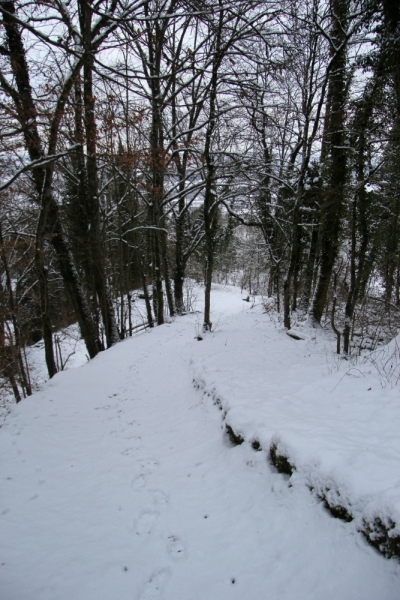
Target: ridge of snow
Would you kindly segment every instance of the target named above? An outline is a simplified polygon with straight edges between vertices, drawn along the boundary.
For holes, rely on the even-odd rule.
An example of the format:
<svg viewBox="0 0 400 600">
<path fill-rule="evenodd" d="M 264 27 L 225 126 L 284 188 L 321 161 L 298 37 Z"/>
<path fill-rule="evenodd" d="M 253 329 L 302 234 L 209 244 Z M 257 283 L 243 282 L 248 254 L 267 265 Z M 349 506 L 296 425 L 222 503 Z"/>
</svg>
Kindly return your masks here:
<svg viewBox="0 0 400 600">
<path fill-rule="evenodd" d="M 324 332 L 298 327 L 294 328 L 304 339 L 295 341 L 266 317 L 259 306 L 230 322 L 223 335 L 217 335 L 196 353 L 193 366 L 193 379 L 207 392 L 217 399 L 226 421 L 238 436 L 251 443 L 256 439 L 267 452 L 274 444 L 296 469 L 293 477 L 302 480 L 318 497 L 325 498 L 329 505 L 343 507 L 354 517 L 358 528 L 363 529 L 364 522 L 389 521 L 394 525 L 389 533 L 392 537 L 400 534 L 400 436 L 400 400 L 398 387 L 381 389 L 383 363 L 393 363 L 387 371 L 394 372 L 399 365 L 398 354 L 399 340 L 395 339 L 385 348 L 375 352 L 372 358 L 375 362 L 381 358 L 380 369 L 376 370 L 370 361 L 357 365 L 334 363 L 333 347 Z"/>
</svg>

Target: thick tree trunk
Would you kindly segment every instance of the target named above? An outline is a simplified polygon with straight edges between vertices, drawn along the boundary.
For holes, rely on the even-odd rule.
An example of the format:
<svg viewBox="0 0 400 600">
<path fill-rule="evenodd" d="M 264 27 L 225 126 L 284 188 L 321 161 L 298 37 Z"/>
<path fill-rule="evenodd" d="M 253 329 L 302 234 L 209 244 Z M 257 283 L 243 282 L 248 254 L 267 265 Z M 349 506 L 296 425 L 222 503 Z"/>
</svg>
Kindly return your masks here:
<svg viewBox="0 0 400 600">
<path fill-rule="evenodd" d="M 204 331 L 210 331 L 212 327 L 211 318 L 211 289 L 214 260 L 214 239 L 216 226 L 217 202 L 215 186 L 216 178 L 216 171 L 215 158 L 212 151 L 212 144 L 213 138 L 217 124 L 217 95 L 219 66 L 222 59 L 222 52 L 221 48 L 223 25 L 223 10 L 220 10 L 218 27 L 215 33 L 215 46 L 209 98 L 209 116 L 205 139 L 204 156 L 206 170 L 204 200 L 203 208 L 204 216 L 205 244 L 206 253 L 205 260 L 205 302 L 203 328 Z"/>
<path fill-rule="evenodd" d="M 351 232 L 350 239 L 350 280 L 345 309 L 345 322 L 343 332 L 343 350 L 345 354 L 349 354 L 351 328 L 354 316 L 354 312 L 357 304 L 362 297 L 365 289 L 363 282 L 368 280 L 374 263 L 374 254 L 372 248 L 368 254 L 368 249 L 370 245 L 372 224 L 368 222 L 369 200 L 365 188 L 366 168 L 368 164 L 367 133 L 373 115 L 375 95 L 382 83 L 382 58 L 376 67 L 373 79 L 367 84 L 362 99 L 357 108 L 352 128 L 354 132 L 357 151 L 355 168 L 357 177 L 357 188 L 354 196 L 350 213 Z"/>
<path fill-rule="evenodd" d="M 181 255 L 179 261 L 177 258 L 175 265 L 174 288 L 174 296 L 176 313 L 180 315 L 184 314 L 188 308 L 185 306 L 184 295 L 184 282 L 186 262 Z"/>
<path fill-rule="evenodd" d="M 50 302 L 48 286 L 48 273 L 43 258 L 43 240 L 41 234 L 36 234 L 35 255 L 35 263 L 40 293 L 40 302 L 42 325 L 42 329 L 44 344 L 46 365 L 50 379 L 57 373 L 56 362 L 55 362 L 53 341 L 50 308 Z"/>
<path fill-rule="evenodd" d="M 154 323 L 151 308 L 150 300 L 149 296 L 144 268 L 144 256 L 139 259 L 140 263 L 140 270 L 142 283 L 145 302 L 148 322 L 150 328 L 154 328 Z"/>
<path fill-rule="evenodd" d="M 94 358 L 100 350 L 100 344 L 96 327 L 80 281 L 78 273 L 74 264 L 72 254 L 68 240 L 63 231 L 59 220 L 58 219 L 49 227 L 51 234 L 51 242 L 56 252 L 58 258 L 60 270 L 68 296 L 71 300 L 75 313 L 77 317 L 81 333 L 86 345 L 90 358 Z M 56 208 L 58 214 L 58 206 L 55 204 L 54 208 Z"/>
<path fill-rule="evenodd" d="M 345 144 L 344 127 L 344 113 L 346 94 L 346 25 L 348 13 L 348 0 L 331 0 L 333 16 L 332 38 L 337 48 L 341 48 L 333 58 L 328 91 L 328 104 L 330 111 L 326 133 L 327 139 L 323 142 L 329 146 L 329 155 L 327 159 L 329 166 L 329 187 L 326 191 L 326 196 L 322 212 L 322 222 L 320 238 L 320 270 L 312 310 L 314 320 L 319 324 L 325 307 L 333 269 L 339 247 L 339 237 L 345 186 L 347 157 L 344 148 Z"/>
<path fill-rule="evenodd" d="M 174 296 L 172 290 L 171 280 L 170 275 L 170 266 L 169 262 L 168 251 L 166 241 L 166 236 L 163 236 L 163 262 L 164 272 L 165 286 L 168 305 L 169 312 L 171 317 L 175 316 L 175 312 Z"/>
<path fill-rule="evenodd" d="M 152 122 L 150 140 L 150 155 L 152 174 L 151 205 L 150 213 L 153 230 L 152 238 L 153 262 L 153 292 L 157 296 L 152 301 L 156 303 L 154 306 L 158 326 L 164 324 L 164 302 L 162 276 L 163 267 L 162 254 L 164 233 L 160 229 L 163 223 L 162 204 L 164 189 L 164 158 L 162 124 L 162 110 L 160 104 L 160 82 L 157 77 L 152 83 Z"/>
<path fill-rule="evenodd" d="M 86 183 L 87 188 L 86 197 L 87 211 L 89 215 L 89 223 L 90 227 L 87 233 L 89 244 L 94 291 L 98 297 L 106 336 L 107 346 L 109 347 L 117 343 L 120 339 L 115 317 L 113 304 L 108 286 L 104 265 L 104 257 L 101 243 L 99 198 L 96 148 L 95 100 L 93 90 L 93 66 L 94 62 L 91 25 L 92 21 L 92 9 L 89 2 L 80 0 L 80 12 L 81 28 L 84 42 L 85 56 L 83 63 L 84 120 L 87 152 L 86 165 L 87 176 Z"/>
<path fill-rule="evenodd" d="M 160 239 L 159 232 L 155 231 L 153 235 L 153 242 L 152 246 L 153 250 L 153 305 L 157 321 L 157 325 L 160 325 L 164 324 L 164 298 L 163 294 L 162 271 L 160 244 Z M 154 218 L 154 221 L 158 222 L 158 218 Z"/>
<path fill-rule="evenodd" d="M 213 246 L 212 233 L 207 234 L 207 228 L 212 229 L 212 225 L 207 224 L 206 229 L 206 242 L 205 275 L 205 297 L 204 318 L 204 322 L 203 327 L 204 331 L 211 331 L 212 327 L 211 316 L 211 292 L 214 256 L 214 250 Z"/>
<path fill-rule="evenodd" d="M 181 163 L 179 153 L 176 153 L 175 162 L 180 180 L 179 191 L 180 195 L 178 205 L 178 213 L 176 217 L 175 230 L 176 239 L 175 246 L 175 263 L 174 286 L 174 291 L 175 309 L 178 314 L 184 314 L 185 308 L 183 294 L 183 288 L 185 273 L 186 261 L 184 257 L 185 217 L 186 219 L 185 206 L 185 175 L 186 155 Z M 174 123 L 177 118 L 175 114 L 175 105 L 173 105 Z M 176 132 L 174 129 L 174 135 L 176 138 Z"/>
</svg>

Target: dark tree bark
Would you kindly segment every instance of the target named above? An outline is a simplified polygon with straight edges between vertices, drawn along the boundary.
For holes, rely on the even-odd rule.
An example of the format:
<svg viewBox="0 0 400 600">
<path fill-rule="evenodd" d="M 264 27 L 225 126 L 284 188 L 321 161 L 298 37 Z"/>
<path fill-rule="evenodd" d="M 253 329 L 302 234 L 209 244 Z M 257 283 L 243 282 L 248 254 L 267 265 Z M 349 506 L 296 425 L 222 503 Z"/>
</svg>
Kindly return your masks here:
<svg viewBox="0 0 400 600">
<path fill-rule="evenodd" d="M 49 293 L 48 271 L 44 261 L 44 257 L 43 238 L 40 234 L 40 230 L 38 227 L 35 243 L 35 262 L 39 288 L 40 292 L 40 302 L 42 326 L 42 330 L 45 352 L 45 357 L 49 378 L 51 378 L 57 373 L 57 369 L 55 359 L 52 332 L 51 307 Z"/>
<path fill-rule="evenodd" d="M 284 327 L 289 328 L 291 327 L 290 318 L 290 306 L 291 294 L 294 301 L 296 293 L 295 289 L 292 289 L 292 282 L 299 268 L 301 248 L 301 230 L 299 225 L 300 209 L 300 200 L 298 200 L 294 208 L 294 213 L 292 223 L 292 234 L 290 258 L 289 268 L 284 281 L 283 289 Z"/>
<path fill-rule="evenodd" d="M 314 225 L 312 229 L 309 251 L 303 278 L 303 289 L 299 307 L 302 312 L 307 313 L 309 308 L 312 292 L 312 287 L 314 275 L 315 265 L 317 254 L 318 239 L 319 235 L 318 225 Z"/>
<path fill-rule="evenodd" d="M 175 316 L 175 310 L 174 297 L 172 289 L 170 274 L 170 264 L 168 250 L 168 241 L 166 231 L 162 236 L 161 240 L 162 244 L 162 249 L 163 263 L 165 286 L 169 313 L 171 317 Z"/>
<path fill-rule="evenodd" d="M 332 20 L 333 20 L 331 36 L 335 47 L 331 49 L 334 54 L 330 76 L 327 102 L 330 110 L 324 143 L 328 145 L 329 151 L 327 160 L 329 173 L 327 188 L 325 194 L 326 198 L 322 210 L 322 220 L 320 236 L 320 266 L 318 282 L 314 298 L 312 313 L 315 321 L 320 323 L 325 306 L 333 269 L 339 247 L 339 236 L 345 191 L 347 157 L 345 148 L 345 134 L 344 130 L 346 90 L 346 35 L 348 15 L 348 0 L 331 0 Z"/>
<path fill-rule="evenodd" d="M 335 324 L 335 318 L 337 299 L 337 274 L 335 271 L 334 275 L 333 290 L 333 298 L 331 314 L 331 326 L 336 336 L 337 340 L 337 346 L 336 353 L 340 355 L 341 349 L 341 333 L 337 328 Z"/>
<path fill-rule="evenodd" d="M 212 327 L 211 318 L 211 290 L 214 260 L 214 239 L 218 206 L 215 187 L 216 183 L 216 170 L 215 157 L 212 151 L 212 145 L 213 137 L 217 124 L 217 102 L 218 76 L 219 70 L 224 54 L 224 50 L 222 47 L 222 36 L 224 20 L 224 12 L 221 5 L 215 33 L 214 50 L 209 97 L 209 117 L 206 131 L 204 151 L 205 171 L 205 185 L 203 211 L 204 215 L 205 247 L 205 302 L 203 327 L 204 331 L 211 331 Z"/>
<path fill-rule="evenodd" d="M 382 75 L 382 61 L 380 60 L 375 70 L 374 76 L 371 82 L 367 84 L 362 98 L 356 109 L 353 125 L 353 135 L 356 152 L 355 158 L 356 188 L 350 210 L 350 279 L 345 309 L 345 322 L 343 332 L 343 350 L 345 354 L 349 354 L 351 327 L 357 303 L 362 299 L 362 295 L 365 289 L 363 282 L 367 281 L 373 267 L 375 257 L 373 249 L 368 252 L 371 241 L 373 224 L 369 221 L 370 201 L 366 189 L 366 170 L 368 158 L 367 145 L 367 138 L 373 116 L 375 96 L 379 88 L 383 84 Z"/>
<path fill-rule="evenodd" d="M 186 310 L 183 291 L 186 267 L 188 260 L 200 242 L 202 238 L 198 231 L 189 231 L 188 211 L 192 201 L 188 201 L 187 194 L 188 165 L 191 157 L 191 146 L 198 122 L 203 109 L 205 100 L 208 94 L 208 90 L 199 84 L 204 74 L 199 75 L 196 71 L 194 56 L 191 61 L 191 72 L 193 79 L 190 89 L 191 104 L 187 110 L 187 130 L 180 135 L 178 124 L 182 119 L 177 110 L 176 74 L 172 73 L 171 112 L 172 125 L 171 130 L 172 138 L 171 142 L 172 154 L 172 160 L 175 166 L 179 180 L 178 202 L 174 212 L 175 228 L 175 254 L 174 277 L 174 293 L 175 309 L 177 314 L 183 314 Z M 178 51 L 174 42 L 173 43 L 174 56 Z"/>
<path fill-rule="evenodd" d="M 151 20 L 146 21 L 147 32 L 148 66 L 149 74 L 148 81 L 151 93 L 151 115 L 150 148 L 151 186 L 150 195 L 150 208 L 149 212 L 152 229 L 153 277 L 153 304 L 158 325 L 164 324 L 164 303 L 162 270 L 163 272 L 162 249 L 162 238 L 163 234 L 160 230 L 163 223 L 163 209 L 162 204 L 164 193 L 164 176 L 165 164 L 163 130 L 161 75 L 161 64 L 163 47 L 168 19 L 161 22 L 156 18 L 152 26 Z M 149 16 L 150 6 L 146 3 L 146 15 Z M 169 4 L 170 11 L 173 3 Z"/>
<path fill-rule="evenodd" d="M 386 29 L 385 36 L 387 42 L 387 46 L 386 50 L 393 75 L 397 102 L 397 116 L 400 120 L 400 41 L 399 37 L 400 17 L 400 3 L 396 0 L 383 0 L 384 17 Z"/>
<path fill-rule="evenodd" d="M 391 147 L 392 153 L 391 159 L 393 172 L 400 173 L 400 40 L 399 36 L 400 24 L 400 3 L 396 0 L 382 0 L 383 8 L 385 28 L 383 35 L 383 46 L 382 51 L 388 67 L 392 74 L 396 96 L 396 118 L 392 133 Z M 385 298 L 388 305 L 391 301 L 392 294 L 395 284 L 394 275 L 399 263 L 398 254 L 398 232 L 400 213 L 400 194 L 397 189 L 395 193 L 394 204 L 388 234 L 386 253 L 385 284 Z"/>
<path fill-rule="evenodd" d="M 150 301 L 147 284 L 146 277 L 144 269 L 144 256 L 139 257 L 140 266 L 140 270 L 142 282 L 144 296 L 147 316 L 149 327 L 152 328 L 154 327 L 154 323 L 152 314 Z"/>
<path fill-rule="evenodd" d="M 120 339 L 115 317 L 113 304 L 108 287 L 104 265 L 104 257 L 101 243 L 100 224 L 100 214 L 96 149 L 96 134 L 95 101 L 93 90 L 93 75 L 94 55 L 92 25 L 93 10 L 90 2 L 86 0 L 79 0 L 79 12 L 81 31 L 84 46 L 83 73 L 84 119 L 87 152 L 86 163 L 86 192 L 85 196 L 89 225 L 87 233 L 90 258 L 91 277 L 93 284 L 93 291 L 98 296 L 108 347 L 117 343 Z"/>
</svg>

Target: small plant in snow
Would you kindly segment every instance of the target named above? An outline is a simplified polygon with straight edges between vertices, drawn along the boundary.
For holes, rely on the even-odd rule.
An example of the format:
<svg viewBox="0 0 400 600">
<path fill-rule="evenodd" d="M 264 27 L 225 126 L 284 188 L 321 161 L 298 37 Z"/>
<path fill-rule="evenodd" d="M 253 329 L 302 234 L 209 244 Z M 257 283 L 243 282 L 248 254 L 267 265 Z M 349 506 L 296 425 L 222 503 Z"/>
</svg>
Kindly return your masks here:
<svg viewBox="0 0 400 600">
<path fill-rule="evenodd" d="M 198 285 L 194 280 L 190 278 L 186 278 L 184 284 L 184 296 L 186 311 L 192 313 L 197 311 L 198 293 Z"/>
</svg>

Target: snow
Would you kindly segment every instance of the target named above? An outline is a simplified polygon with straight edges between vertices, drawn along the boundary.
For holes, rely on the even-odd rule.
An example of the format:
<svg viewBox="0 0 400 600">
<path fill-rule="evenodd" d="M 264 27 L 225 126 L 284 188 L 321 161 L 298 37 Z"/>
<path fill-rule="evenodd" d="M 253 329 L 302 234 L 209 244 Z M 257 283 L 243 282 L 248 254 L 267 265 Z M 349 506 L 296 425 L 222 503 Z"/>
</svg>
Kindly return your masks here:
<svg viewBox="0 0 400 600">
<path fill-rule="evenodd" d="M 56 363 L 59 370 L 65 370 L 83 365 L 89 360 L 84 342 L 81 337 L 78 325 L 74 324 L 54 334 L 53 333 L 54 350 Z M 49 378 L 44 360 L 44 341 L 39 341 L 34 345 L 26 349 L 27 362 L 29 366 L 30 376 L 34 383 L 34 390 L 40 390 Z"/>
<path fill-rule="evenodd" d="M 80 334 L 78 325 L 74 324 L 53 334 L 54 349 L 56 365 L 59 370 L 65 370 L 83 365 L 88 361 L 88 357 L 86 348 Z M 23 360 L 33 392 L 41 390 L 48 380 L 48 373 L 45 362 L 44 345 L 43 339 L 34 345 L 26 347 L 23 352 Z M 0 378 L 0 428 L 15 403 L 15 399 L 7 379 Z"/>
<path fill-rule="evenodd" d="M 361 516 L 368 510 L 398 510 L 399 408 L 397 387 L 382 388 L 372 365 L 353 367 L 334 363 L 334 343 L 321 331 L 308 333 L 306 340 L 293 340 L 259 305 L 243 301 L 239 289 L 216 286 L 211 296 L 214 331 L 196 339 L 203 315 L 194 313 L 120 343 L 84 365 L 58 374 L 40 391 L 13 408 L 0 431 L 0 598 L 6 600 L 209 600 L 256 598 L 276 600 L 394 600 L 399 597 L 400 567 L 396 561 L 384 559 L 358 534 L 356 521 L 346 523 L 332 518 L 304 483 L 313 478 L 323 487 L 328 479 L 345 492 L 349 502 Z M 286 449 L 298 469 L 291 478 L 278 474 L 269 462 L 267 451 L 272 439 Z M 264 450 L 256 453 L 247 442 L 233 448 L 224 432 L 223 417 L 248 441 L 258 438 Z M 213 403 L 220 400 L 222 412 Z"/>
<path fill-rule="evenodd" d="M 229 336 L 216 334 L 207 340 L 207 345 L 197 349 L 194 365 L 194 378 L 203 389 L 217 397 L 227 421 L 234 431 L 247 441 L 258 440 L 263 448 L 268 450 L 272 443 L 296 468 L 296 477 L 318 494 L 329 496 L 330 504 L 344 506 L 355 517 L 357 526 L 361 527 L 363 519 L 389 518 L 400 524 L 400 441 L 398 433 L 400 426 L 399 389 L 393 385 L 382 389 L 383 373 L 389 372 L 398 375 L 395 365 L 399 364 L 398 340 L 394 340 L 386 348 L 373 352 L 369 360 L 353 365 L 345 361 L 334 362 L 333 344 L 323 331 L 297 326 L 287 333 L 294 333 L 298 339 L 292 339 L 263 315 L 261 303 L 253 311 L 241 314 L 229 327 Z"/>
<path fill-rule="evenodd" d="M 53 334 L 54 353 L 57 370 L 62 371 L 77 367 L 86 363 L 89 359 L 86 347 L 80 333 L 79 326 L 75 323 Z M 26 347 L 23 356 L 33 391 L 40 391 L 48 380 L 48 371 L 45 363 L 44 344 L 42 339 L 34 345 Z M 144 300 L 139 299 L 139 291 L 132 293 L 131 304 L 131 318 L 134 336 L 140 332 L 141 326 L 147 322 L 146 308 Z M 15 403 L 15 399 L 8 382 L 0 377 L 0 428 Z M 124 330 L 129 331 L 128 314 L 128 296 L 124 295 Z M 121 316 L 121 307 L 119 298 L 117 308 L 118 316 Z"/>
</svg>

